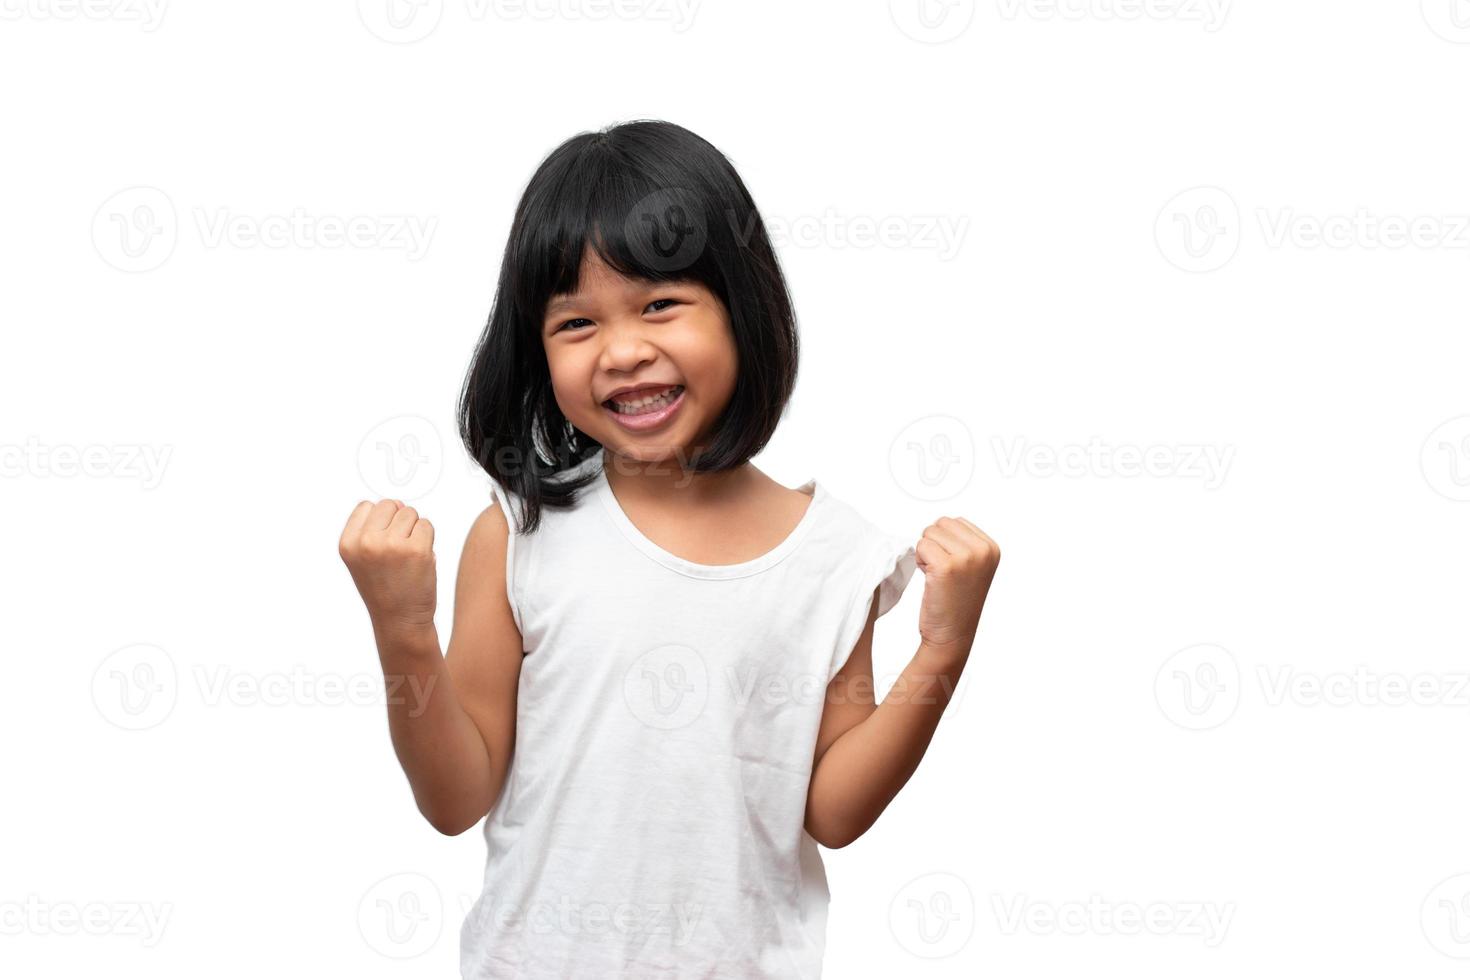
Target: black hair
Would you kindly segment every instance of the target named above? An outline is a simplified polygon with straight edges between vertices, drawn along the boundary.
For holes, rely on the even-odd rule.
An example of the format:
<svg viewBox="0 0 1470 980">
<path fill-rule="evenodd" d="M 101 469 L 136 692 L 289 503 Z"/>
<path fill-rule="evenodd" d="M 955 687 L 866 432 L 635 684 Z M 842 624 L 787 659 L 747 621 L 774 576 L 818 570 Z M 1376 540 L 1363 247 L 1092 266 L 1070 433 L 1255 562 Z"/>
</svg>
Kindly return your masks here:
<svg viewBox="0 0 1470 980">
<path fill-rule="evenodd" d="M 541 508 L 569 506 L 597 474 L 562 479 L 564 472 L 602 451 L 601 445 L 569 422 L 556 405 L 542 338 L 543 316 L 550 296 L 577 291 L 584 249 L 591 248 L 612 269 L 627 277 L 653 281 L 696 280 L 719 298 L 727 310 L 738 357 L 737 379 L 728 405 L 701 442 L 707 449 L 684 464 L 690 471 L 709 472 L 739 467 L 763 449 L 773 434 L 795 387 L 799 341 L 790 294 L 760 214 L 732 164 L 717 148 L 688 129 L 662 120 L 637 120 L 570 137 L 543 160 L 527 184 L 514 214 L 489 318 L 476 347 L 459 400 L 458 427 L 463 443 L 480 467 L 521 501 L 520 534 L 538 528 Z"/>
</svg>

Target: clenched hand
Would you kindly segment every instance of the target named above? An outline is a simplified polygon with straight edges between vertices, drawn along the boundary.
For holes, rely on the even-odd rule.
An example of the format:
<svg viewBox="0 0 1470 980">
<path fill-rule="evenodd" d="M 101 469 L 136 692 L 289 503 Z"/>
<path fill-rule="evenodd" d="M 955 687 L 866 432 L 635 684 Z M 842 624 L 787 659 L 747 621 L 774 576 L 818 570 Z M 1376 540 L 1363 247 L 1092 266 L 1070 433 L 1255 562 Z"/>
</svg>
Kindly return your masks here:
<svg viewBox="0 0 1470 980">
<path fill-rule="evenodd" d="M 339 541 L 339 553 L 349 571 L 377 630 L 413 631 L 432 627 L 437 598 L 433 526 L 414 509 L 390 498 L 376 502 L 360 501 L 350 515 Z"/>
</svg>

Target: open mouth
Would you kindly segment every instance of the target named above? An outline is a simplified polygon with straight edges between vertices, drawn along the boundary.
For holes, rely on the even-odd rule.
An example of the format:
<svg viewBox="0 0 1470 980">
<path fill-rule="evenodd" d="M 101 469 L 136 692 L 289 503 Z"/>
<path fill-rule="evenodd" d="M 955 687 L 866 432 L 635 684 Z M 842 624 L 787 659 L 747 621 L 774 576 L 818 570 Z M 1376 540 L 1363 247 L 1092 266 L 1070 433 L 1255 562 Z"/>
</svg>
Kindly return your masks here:
<svg viewBox="0 0 1470 980">
<path fill-rule="evenodd" d="M 685 389 L 682 385 L 672 385 L 652 395 L 642 392 L 607 400 L 602 404 L 617 414 L 630 416 L 647 415 L 657 412 L 671 405 Z"/>
</svg>

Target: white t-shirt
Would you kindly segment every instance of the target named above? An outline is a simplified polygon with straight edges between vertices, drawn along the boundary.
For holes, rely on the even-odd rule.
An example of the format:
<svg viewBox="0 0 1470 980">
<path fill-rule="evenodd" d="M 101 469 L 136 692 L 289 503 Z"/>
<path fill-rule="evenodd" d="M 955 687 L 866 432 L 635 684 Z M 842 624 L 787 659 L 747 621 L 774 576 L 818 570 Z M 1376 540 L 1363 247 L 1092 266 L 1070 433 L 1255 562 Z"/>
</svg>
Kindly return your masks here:
<svg viewBox="0 0 1470 980">
<path fill-rule="evenodd" d="M 524 537 L 515 532 L 521 499 L 493 485 L 509 524 L 506 587 L 525 646 L 518 689 L 516 737 L 508 780 L 483 825 L 488 851 L 483 890 L 461 928 L 461 971 L 464 978 L 625 978 L 820 978 L 829 892 L 819 848 L 802 825 L 827 685 L 846 661 L 861 633 L 875 587 L 880 616 L 895 605 L 915 570 L 915 548 L 870 523 L 813 479 L 799 488 L 814 498 L 791 535 L 766 554 L 732 566 L 695 564 L 665 551 L 635 528 L 608 486 L 601 451 L 574 469 L 598 474 L 570 509 L 543 508 L 539 529 Z"/>
</svg>

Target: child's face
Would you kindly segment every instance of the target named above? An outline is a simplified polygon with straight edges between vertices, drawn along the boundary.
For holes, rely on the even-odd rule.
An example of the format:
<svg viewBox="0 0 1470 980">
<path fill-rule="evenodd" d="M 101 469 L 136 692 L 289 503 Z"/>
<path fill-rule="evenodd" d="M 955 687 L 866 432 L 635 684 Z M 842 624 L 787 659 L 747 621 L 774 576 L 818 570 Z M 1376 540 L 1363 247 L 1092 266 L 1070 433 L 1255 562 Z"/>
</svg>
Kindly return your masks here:
<svg viewBox="0 0 1470 980">
<path fill-rule="evenodd" d="M 555 398 L 565 417 L 614 453 L 641 461 L 687 463 L 700 448 L 700 440 L 719 417 L 734 391 L 738 357 L 727 313 L 720 299 L 699 282 L 661 283 L 627 279 L 605 265 L 592 249 L 585 251 L 577 294 L 552 296 L 543 319 L 542 336 Z M 639 416 L 617 413 L 604 402 L 620 387 L 648 384 L 682 386 L 671 403 Z M 637 399 L 659 392 L 651 388 L 648 394 L 619 396 Z"/>
</svg>

